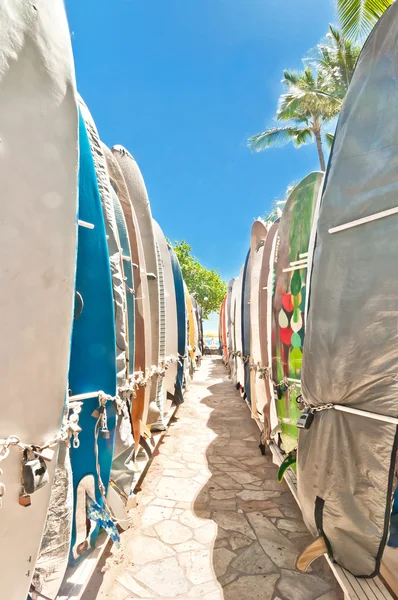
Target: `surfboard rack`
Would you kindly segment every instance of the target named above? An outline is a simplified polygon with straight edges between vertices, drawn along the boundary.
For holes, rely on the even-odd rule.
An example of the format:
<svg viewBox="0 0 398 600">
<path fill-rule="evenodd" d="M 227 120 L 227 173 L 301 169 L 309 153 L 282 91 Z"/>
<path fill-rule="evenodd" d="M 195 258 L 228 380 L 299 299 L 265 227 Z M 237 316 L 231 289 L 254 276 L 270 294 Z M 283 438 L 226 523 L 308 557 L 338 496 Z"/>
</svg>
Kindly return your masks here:
<svg viewBox="0 0 398 600">
<path fill-rule="evenodd" d="M 308 266 L 306 261 L 303 263 L 297 264 L 294 266 L 288 267 L 283 269 L 282 272 L 289 272 L 297 270 L 305 269 Z"/>
<path fill-rule="evenodd" d="M 94 229 L 95 228 L 94 224 L 84 221 L 79 219 L 78 221 L 78 225 L 84 228 L 90 229 Z"/>
<path fill-rule="evenodd" d="M 359 226 L 377 220 L 391 216 L 398 213 L 398 207 L 390 209 L 373 214 L 338 226 L 333 227 L 328 230 L 329 234 L 332 234 L 340 232 L 344 230 Z"/>
<path fill-rule="evenodd" d="M 104 392 L 98 391 L 92 391 L 94 392 L 89 392 L 81 394 L 76 395 L 72 395 L 68 397 L 68 402 L 77 402 L 97 397 Z"/>
<path fill-rule="evenodd" d="M 337 564 L 333 562 L 326 553 L 324 556 L 344 594 L 344 600 L 396 600 L 396 596 L 392 594 L 386 584 L 395 587 L 396 581 L 392 579 L 391 570 L 388 569 L 388 565 L 384 566 L 382 561 L 381 570 L 381 575 L 371 579 L 365 578 L 357 578 Z M 300 507 L 297 489 L 297 479 L 296 475 L 292 469 L 288 468 L 284 474 L 284 479 L 299 507 Z M 275 443 L 271 442 L 268 446 L 272 454 L 274 463 L 279 467 L 284 460 L 284 456 L 279 448 Z M 262 434 L 264 430 L 263 425 L 259 419 L 254 419 Z M 247 401 L 245 402 L 251 413 L 251 408 Z"/>
<path fill-rule="evenodd" d="M 83 561 L 67 569 L 62 585 L 56 600 L 81 600 L 92 578 L 104 562 L 112 543 L 108 535 L 104 532 L 99 535 L 94 549 Z M 145 452 L 139 452 L 137 458 L 137 468 L 135 472 L 135 479 L 133 485 L 133 494 L 137 494 L 145 477 L 149 469 L 152 458 L 148 458 Z M 167 419 L 167 423 L 165 431 L 157 432 L 152 432 L 152 457 L 156 454 L 156 450 L 167 431 L 170 423 L 178 410 L 178 406 L 172 405 L 172 401 L 168 400 L 166 404 Z M 94 397 L 101 392 L 96 391 L 69 397 L 76 401 Z M 102 576 L 101 580 L 93 583 L 92 587 L 95 588 L 100 585 L 102 581 Z M 144 432 L 148 431 L 146 426 L 141 429 Z M 134 505 L 132 511 L 136 510 Z"/>
</svg>

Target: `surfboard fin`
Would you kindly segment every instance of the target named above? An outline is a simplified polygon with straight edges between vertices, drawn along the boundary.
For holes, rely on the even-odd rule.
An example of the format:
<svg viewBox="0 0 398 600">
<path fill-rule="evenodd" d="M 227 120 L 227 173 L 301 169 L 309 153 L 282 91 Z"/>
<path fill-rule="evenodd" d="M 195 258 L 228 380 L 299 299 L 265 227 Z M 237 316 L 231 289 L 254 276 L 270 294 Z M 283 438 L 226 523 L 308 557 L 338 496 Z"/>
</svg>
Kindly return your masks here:
<svg viewBox="0 0 398 600">
<path fill-rule="evenodd" d="M 292 454 L 290 452 L 285 458 L 281 464 L 278 470 L 277 478 L 279 482 L 282 482 L 285 473 L 289 467 L 291 467 L 295 470 L 296 461 L 296 457 Z"/>
<path fill-rule="evenodd" d="M 317 537 L 311 544 L 307 546 L 304 550 L 298 557 L 296 561 L 296 569 L 302 572 L 306 572 L 310 566 L 314 561 L 328 552 L 325 541 L 323 537 Z"/>
</svg>

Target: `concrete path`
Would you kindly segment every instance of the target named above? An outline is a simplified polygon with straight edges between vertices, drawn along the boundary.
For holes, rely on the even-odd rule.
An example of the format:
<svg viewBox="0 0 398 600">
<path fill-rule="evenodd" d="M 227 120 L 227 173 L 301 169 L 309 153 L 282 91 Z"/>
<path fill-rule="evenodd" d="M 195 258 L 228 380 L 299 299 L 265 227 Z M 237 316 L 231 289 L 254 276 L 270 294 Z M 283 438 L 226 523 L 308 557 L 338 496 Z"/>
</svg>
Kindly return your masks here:
<svg viewBox="0 0 398 600">
<path fill-rule="evenodd" d="M 311 540 L 302 521 L 300 512 L 287 486 L 277 482 L 277 470 L 269 456 L 263 457 L 258 449 L 259 431 L 242 399 L 229 380 L 220 358 L 209 357 L 204 359 L 186 398 L 162 443 L 137 496 L 138 503 L 132 528 L 122 534 L 122 545 L 107 561 L 104 578 L 98 592 L 84 599 L 129 600 L 133 598 L 171 598 L 181 600 L 340 600 L 343 596 L 324 559 L 317 561 L 310 574 L 300 574 L 293 569 L 296 556 Z"/>
</svg>

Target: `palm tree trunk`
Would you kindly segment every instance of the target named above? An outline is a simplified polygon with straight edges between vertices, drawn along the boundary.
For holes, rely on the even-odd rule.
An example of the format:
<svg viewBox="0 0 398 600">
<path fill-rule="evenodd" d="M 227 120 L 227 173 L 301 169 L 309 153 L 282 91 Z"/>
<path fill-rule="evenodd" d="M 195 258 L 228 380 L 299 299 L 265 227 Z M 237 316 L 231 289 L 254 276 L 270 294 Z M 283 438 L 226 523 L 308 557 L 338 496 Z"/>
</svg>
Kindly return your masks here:
<svg viewBox="0 0 398 600">
<path fill-rule="evenodd" d="M 313 131 L 315 137 L 317 148 L 320 164 L 321 170 L 325 172 L 325 162 L 323 150 L 322 145 L 321 131 L 318 128 Z"/>
</svg>

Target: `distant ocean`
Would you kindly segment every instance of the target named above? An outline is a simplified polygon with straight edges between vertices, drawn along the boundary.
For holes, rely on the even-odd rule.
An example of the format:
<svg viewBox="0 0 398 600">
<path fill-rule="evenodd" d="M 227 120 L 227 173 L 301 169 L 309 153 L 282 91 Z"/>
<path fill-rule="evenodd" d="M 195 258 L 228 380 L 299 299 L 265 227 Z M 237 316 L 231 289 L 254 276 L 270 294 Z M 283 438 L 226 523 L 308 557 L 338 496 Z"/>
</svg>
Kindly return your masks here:
<svg viewBox="0 0 398 600">
<path fill-rule="evenodd" d="M 219 348 L 219 340 L 218 338 L 210 337 L 206 337 L 206 335 L 204 335 L 204 341 L 207 346 L 211 348 Z"/>
</svg>

